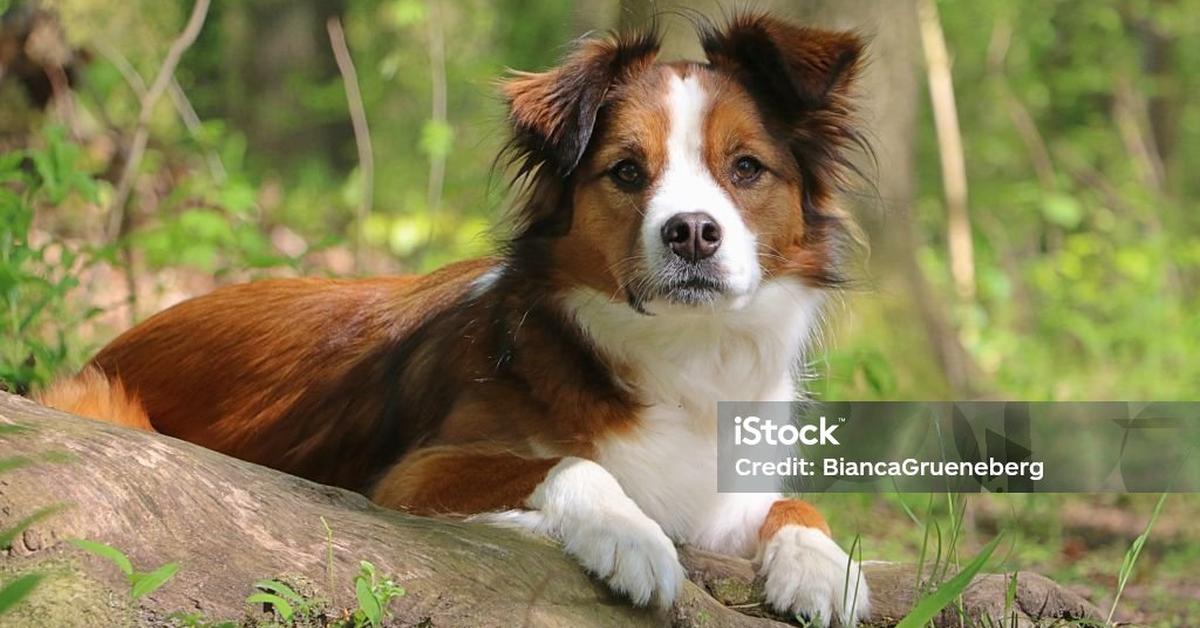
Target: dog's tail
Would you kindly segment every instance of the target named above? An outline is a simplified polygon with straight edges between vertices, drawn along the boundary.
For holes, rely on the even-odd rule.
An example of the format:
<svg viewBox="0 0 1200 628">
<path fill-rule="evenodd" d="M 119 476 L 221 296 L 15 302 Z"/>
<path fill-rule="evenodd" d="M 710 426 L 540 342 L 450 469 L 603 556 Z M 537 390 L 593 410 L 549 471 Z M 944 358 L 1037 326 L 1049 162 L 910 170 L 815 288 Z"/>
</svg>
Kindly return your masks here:
<svg viewBox="0 0 1200 628">
<path fill-rule="evenodd" d="M 95 366 L 87 366 L 78 375 L 54 383 L 46 390 L 34 396 L 35 400 L 44 405 L 70 413 L 118 425 L 149 431 L 154 431 L 147 412 L 136 398 L 125 390 L 120 381 L 110 379 Z"/>
</svg>

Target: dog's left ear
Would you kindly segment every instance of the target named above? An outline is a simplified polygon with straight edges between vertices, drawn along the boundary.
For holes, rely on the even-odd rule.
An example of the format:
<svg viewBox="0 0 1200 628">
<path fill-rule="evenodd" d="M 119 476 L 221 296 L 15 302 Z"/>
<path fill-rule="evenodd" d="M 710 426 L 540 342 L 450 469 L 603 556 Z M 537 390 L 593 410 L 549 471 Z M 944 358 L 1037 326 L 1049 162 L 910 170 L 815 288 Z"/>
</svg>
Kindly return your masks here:
<svg viewBox="0 0 1200 628">
<path fill-rule="evenodd" d="M 802 178 L 801 205 L 806 227 L 803 236 L 809 243 L 796 249 L 800 259 L 810 255 L 810 262 L 796 262 L 801 274 L 817 285 L 837 285 L 843 280 L 837 275 L 835 259 L 850 242 L 854 242 L 852 220 L 834 203 L 833 194 L 845 184 L 847 172 L 859 172 L 851 156 L 855 148 L 871 152 L 858 126 L 853 88 L 863 66 L 865 42 L 856 34 L 796 26 L 767 16 L 746 13 L 734 16 L 723 30 L 709 23 L 701 25 L 699 34 L 707 57 L 714 68 L 732 77 L 747 90 L 763 114 L 771 132 L 787 144 Z M 831 251 L 814 257 L 812 251 Z"/>
<path fill-rule="evenodd" d="M 659 40 L 655 31 L 649 30 L 644 33 L 582 40 L 558 67 L 539 73 L 516 72 L 501 84 L 501 90 L 508 106 L 508 115 L 513 135 L 510 148 L 515 149 L 522 174 L 547 164 L 561 176 L 567 176 L 577 167 L 591 139 L 601 107 L 611 89 L 651 65 L 658 51 Z"/>
<path fill-rule="evenodd" d="M 870 150 L 858 127 L 853 89 L 862 67 L 865 43 L 855 33 L 831 31 L 797 26 L 764 15 L 742 14 L 733 17 L 727 27 L 719 29 L 710 24 L 700 27 L 700 35 L 707 58 L 714 67 L 727 73 L 746 88 L 768 119 L 768 123 L 789 146 L 803 178 L 803 209 L 813 233 L 813 223 L 837 214 L 836 209 L 828 202 L 834 191 L 844 183 L 846 172 L 857 171 L 850 156 L 853 149 Z"/>
<path fill-rule="evenodd" d="M 795 116 L 831 109 L 841 109 L 848 106 L 846 100 L 861 68 L 864 46 L 863 40 L 853 33 L 802 27 L 763 15 L 743 14 L 733 17 L 727 27 L 719 29 L 711 25 L 702 26 L 700 34 L 704 50 L 710 63 L 732 72 L 769 112 L 782 116 L 786 122 L 796 122 Z"/>
</svg>

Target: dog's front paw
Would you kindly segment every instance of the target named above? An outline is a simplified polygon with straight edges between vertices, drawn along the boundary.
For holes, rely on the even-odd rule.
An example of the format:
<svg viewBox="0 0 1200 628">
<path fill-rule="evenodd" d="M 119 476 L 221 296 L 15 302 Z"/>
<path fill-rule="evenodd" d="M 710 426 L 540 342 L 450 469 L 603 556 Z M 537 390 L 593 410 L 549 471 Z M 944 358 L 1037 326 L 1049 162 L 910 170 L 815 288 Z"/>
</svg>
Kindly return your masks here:
<svg viewBox="0 0 1200 628">
<path fill-rule="evenodd" d="M 560 538 L 565 550 L 574 557 L 590 572 L 602 579 L 615 591 L 627 596 L 637 605 L 646 605 L 652 601 L 664 608 L 670 608 L 678 594 L 685 577 L 675 546 L 656 523 L 640 512 L 631 513 L 607 512 L 591 520 L 576 521 L 564 527 L 560 533 Z"/>
<path fill-rule="evenodd" d="M 527 502 L 534 509 L 485 514 L 473 518 L 494 524 L 528 530 L 554 538 L 588 571 L 605 581 L 611 589 L 630 598 L 635 604 L 644 606 L 652 601 L 664 608 L 671 608 L 686 578 L 674 545 L 656 522 L 643 513 L 608 472 L 594 462 L 576 458 L 565 458 L 549 472 L 546 479 L 533 491 Z"/>
<path fill-rule="evenodd" d="M 765 577 L 765 591 L 767 602 L 779 613 L 806 617 L 813 625 L 826 626 L 834 625 L 855 626 L 869 614 L 869 590 L 858 563 L 854 561 L 831 539 L 819 529 L 795 525 L 782 527 L 768 542 L 763 553 L 762 570 Z"/>
</svg>

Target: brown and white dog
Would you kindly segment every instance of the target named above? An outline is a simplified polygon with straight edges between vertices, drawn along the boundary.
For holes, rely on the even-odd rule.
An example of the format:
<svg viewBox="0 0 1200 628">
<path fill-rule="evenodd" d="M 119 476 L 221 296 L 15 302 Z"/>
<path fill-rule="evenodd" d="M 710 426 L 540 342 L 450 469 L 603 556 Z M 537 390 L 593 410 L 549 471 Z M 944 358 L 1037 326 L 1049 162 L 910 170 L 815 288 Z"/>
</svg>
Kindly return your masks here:
<svg viewBox="0 0 1200 628">
<path fill-rule="evenodd" d="M 656 63 L 657 39 L 651 34 L 582 41 L 561 65 L 543 73 L 519 73 L 503 84 L 513 135 L 509 148 L 525 190 L 513 236 L 502 256 L 457 263 L 425 276 L 352 280 L 290 279 L 228 287 L 172 307 L 128 331 L 102 350 L 82 374 L 51 389 L 42 400 L 63 409 L 163 433 L 314 480 L 365 492 L 382 505 L 424 514 L 465 515 L 554 537 L 593 574 L 637 604 L 671 605 L 684 579 L 676 543 L 761 559 L 770 605 L 826 623 L 855 624 L 868 613 L 869 593 L 857 565 L 832 539 L 824 518 L 805 502 L 772 494 L 721 494 L 716 491 L 717 400 L 792 400 L 795 374 L 827 291 L 839 281 L 839 246 L 851 227 L 832 199 L 857 139 L 850 91 L 860 67 L 863 43 L 854 35 L 793 26 L 765 16 L 741 14 L 724 27 L 700 27 L 707 62 Z"/>
</svg>

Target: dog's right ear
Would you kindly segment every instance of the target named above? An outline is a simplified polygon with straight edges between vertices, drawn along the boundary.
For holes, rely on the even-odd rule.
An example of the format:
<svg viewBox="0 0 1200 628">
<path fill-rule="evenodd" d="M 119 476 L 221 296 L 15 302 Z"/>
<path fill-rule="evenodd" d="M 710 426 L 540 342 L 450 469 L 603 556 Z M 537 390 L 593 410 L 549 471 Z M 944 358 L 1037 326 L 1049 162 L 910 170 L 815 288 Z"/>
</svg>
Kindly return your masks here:
<svg viewBox="0 0 1200 628">
<path fill-rule="evenodd" d="M 658 35 L 651 30 L 641 34 L 582 40 L 559 66 L 540 73 L 515 72 L 501 84 L 513 135 L 510 147 L 520 175 L 527 174 L 545 164 L 562 176 L 570 175 L 578 165 L 592 136 L 599 111 L 612 87 L 633 76 L 653 63 L 660 45 Z"/>
</svg>

